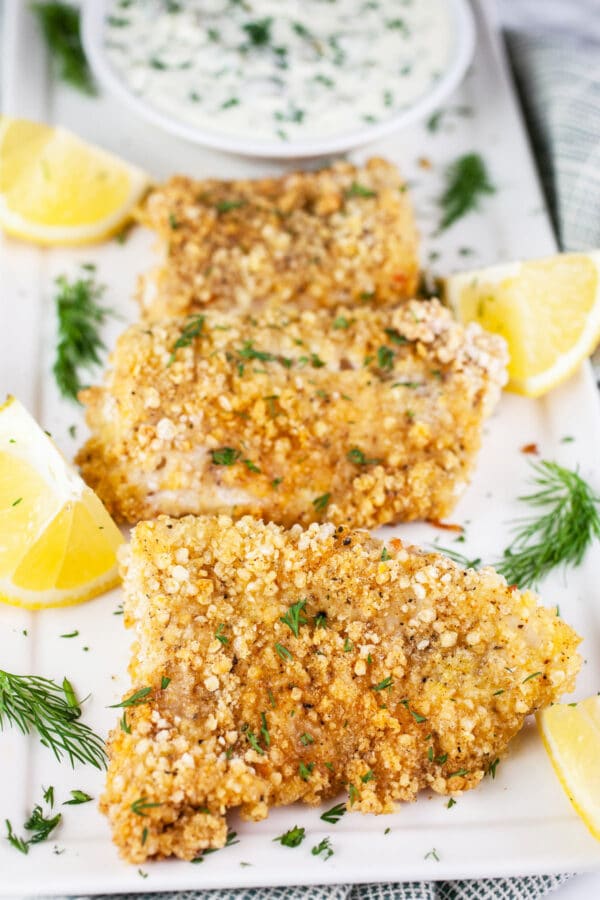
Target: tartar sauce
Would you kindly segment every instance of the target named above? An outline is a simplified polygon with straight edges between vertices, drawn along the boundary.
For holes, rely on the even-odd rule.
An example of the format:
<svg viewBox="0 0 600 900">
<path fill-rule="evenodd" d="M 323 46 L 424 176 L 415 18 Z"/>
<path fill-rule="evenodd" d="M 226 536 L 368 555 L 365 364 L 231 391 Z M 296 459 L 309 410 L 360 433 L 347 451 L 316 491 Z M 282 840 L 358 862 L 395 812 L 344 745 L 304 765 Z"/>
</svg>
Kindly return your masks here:
<svg viewBox="0 0 600 900">
<path fill-rule="evenodd" d="M 445 0 L 114 0 L 107 17 L 104 41 L 111 64 L 131 90 L 159 110 L 204 130 L 254 138 L 299 141 L 342 134 L 387 119 L 422 96 L 445 68 L 450 50 L 450 22 Z"/>
</svg>

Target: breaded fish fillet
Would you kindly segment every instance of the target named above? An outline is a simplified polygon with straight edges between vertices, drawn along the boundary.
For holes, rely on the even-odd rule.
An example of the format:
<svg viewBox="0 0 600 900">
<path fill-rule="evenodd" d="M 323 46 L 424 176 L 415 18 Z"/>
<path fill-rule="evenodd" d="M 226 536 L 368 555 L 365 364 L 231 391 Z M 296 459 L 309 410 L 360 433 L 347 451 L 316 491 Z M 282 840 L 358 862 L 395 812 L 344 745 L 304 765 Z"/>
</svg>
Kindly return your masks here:
<svg viewBox="0 0 600 900">
<path fill-rule="evenodd" d="M 357 304 L 389 305 L 414 295 L 418 279 L 417 234 L 406 187 L 395 166 L 381 159 L 372 159 L 361 169 L 343 161 L 316 172 L 298 172 L 278 178 L 239 181 L 197 180 L 178 176 L 151 192 L 138 212 L 139 221 L 157 231 L 166 255 L 164 265 L 142 279 L 140 292 L 144 311 L 153 318 L 201 311 L 210 306 L 226 309 L 257 310 L 266 304 L 292 302 L 306 309 Z"/>
<path fill-rule="evenodd" d="M 227 836 L 226 810 L 238 806 L 244 819 L 262 820 L 272 806 L 302 801 L 314 805 L 344 793 L 348 809 L 375 813 L 392 812 L 395 800 L 412 801 L 423 787 L 445 794 L 475 787 L 493 762 L 502 757 L 527 716 L 572 689 L 580 663 L 575 632 L 551 610 L 538 605 L 535 595 L 513 589 L 491 569 L 465 571 L 440 554 L 424 552 L 395 540 L 387 547 L 364 532 L 327 524 L 287 530 L 246 517 L 234 524 L 229 517 L 163 518 L 138 525 L 122 557 L 126 624 L 136 630 L 130 666 L 132 685 L 125 725 L 110 734 L 107 784 L 101 802 L 122 855 L 131 862 L 172 855 L 190 860 L 204 848 L 222 846 Z"/>
<path fill-rule="evenodd" d="M 395 309 L 320 311 L 274 310 L 257 318 L 214 312 L 189 320 L 169 320 L 132 326 L 119 339 L 104 386 L 82 392 L 92 436 L 77 457 L 84 477 L 119 520 L 135 521 L 162 513 L 176 516 L 208 513 L 251 514 L 288 525 L 326 519 L 351 525 L 370 527 L 413 518 L 441 518 L 449 512 L 467 480 L 480 440 L 483 421 L 495 405 L 505 380 L 506 348 L 502 339 L 482 331 L 478 325 L 460 326 L 437 301 L 411 301 Z"/>
</svg>

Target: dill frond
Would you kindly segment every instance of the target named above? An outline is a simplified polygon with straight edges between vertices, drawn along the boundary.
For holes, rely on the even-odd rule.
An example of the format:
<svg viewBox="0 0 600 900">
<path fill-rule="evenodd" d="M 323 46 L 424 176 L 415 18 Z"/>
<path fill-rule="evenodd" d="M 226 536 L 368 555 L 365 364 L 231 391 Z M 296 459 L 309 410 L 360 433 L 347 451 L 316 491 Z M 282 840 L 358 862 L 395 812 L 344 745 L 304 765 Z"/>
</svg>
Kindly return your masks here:
<svg viewBox="0 0 600 900">
<path fill-rule="evenodd" d="M 49 679 L 32 675 L 16 675 L 0 670 L 0 731 L 8 724 L 15 726 L 25 735 L 36 731 L 42 744 L 52 750 L 57 760 L 67 757 L 73 766 L 75 762 L 88 763 L 99 769 L 106 768 L 106 756 L 104 743 L 89 726 L 79 721 L 81 711 L 70 682 L 65 678 L 61 686 Z"/>
<path fill-rule="evenodd" d="M 96 92 L 91 72 L 86 59 L 80 36 L 80 10 L 69 3 L 55 2 L 35 2 L 30 7 L 38 21 L 51 54 L 56 64 L 61 79 L 85 94 L 94 95 Z"/>
<path fill-rule="evenodd" d="M 479 200 L 483 195 L 495 193 L 496 189 L 489 177 L 484 161 L 479 154 L 471 153 L 460 157 L 451 164 L 447 171 L 447 187 L 440 200 L 443 215 L 438 231 L 443 231 L 467 213 L 478 208 Z"/>
<path fill-rule="evenodd" d="M 81 372 L 101 363 L 100 353 L 106 348 L 99 335 L 99 329 L 109 316 L 113 315 L 112 311 L 98 303 L 103 295 L 105 288 L 94 281 L 93 268 L 90 273 L 71 283 L 62 275 L 55 280 L 60 292 L 55 297 L 58 323 L 58 341 L 53 369 L 54 376 L 59 389 L 63 396 L 76 401 L 78 393 L 84 386 Z"/>
<path fill-rule="evenodd" d="M 518 521 L 514 539 L 495 568 L 510 582 L 522 588 L 537 587 L 542 578 L 560 564 L 576 566 L 580 564 L 589 545 L 594 539 L 600 537 L 600 516 L 598 507 L 600 500 L 577 472 L 567 469 L 552 461 L 542 461 L 531 465 L 535 474 L 532 482 L 540 489 L 533 493 L 517 498 L 538 510 L 538 514 Z"/>
<path fill-rule="evenodd" d="M 85 94 L 92 95 L 96 93 L 92 75 L 85 56 L 80 35 L 80 10 L 69 3 L 55 2 L 35 2 L 30 7 L 37 18 L 50 52 L 56 64 L 59 76 L 64 81 Z"/>
</svg>

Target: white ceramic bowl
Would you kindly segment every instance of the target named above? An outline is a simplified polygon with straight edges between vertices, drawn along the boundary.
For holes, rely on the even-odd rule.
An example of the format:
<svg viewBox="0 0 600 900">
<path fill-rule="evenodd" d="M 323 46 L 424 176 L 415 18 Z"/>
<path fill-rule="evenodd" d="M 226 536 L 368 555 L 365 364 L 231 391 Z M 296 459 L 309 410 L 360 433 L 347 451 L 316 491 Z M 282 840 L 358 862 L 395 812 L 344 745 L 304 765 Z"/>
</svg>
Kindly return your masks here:
<svg viewBox="0 0 600 900">
<path fill-rule="evenodd" d="M 461 81 L 473 56 L 475 37 L 474 21 L 468 0 L 446 0 L 450 16 L 452 32 L 451 47 L 448 61 L 440 76 L 424 95 L 411 105 L 390 115 L 389 119 L 321 139 L 307 139 L 285 142 L 270 140 L 259 140 L 202 129 L 158 109 L 145 99 L 137 95 L 126 85 L 108 60 L 103 41 L 105 17 L 109 7 L 109 0 L 85 0 L 82 21 L 82 36 L 86 54 L 94 73 L 101 84 L 135 112 L 160 128 L 198 144 L 246 156 L 274 158 L 295 158 L 319 156 L 343 152 L 383 137 L 425 117 L 440 106 Z"/>
</svg>

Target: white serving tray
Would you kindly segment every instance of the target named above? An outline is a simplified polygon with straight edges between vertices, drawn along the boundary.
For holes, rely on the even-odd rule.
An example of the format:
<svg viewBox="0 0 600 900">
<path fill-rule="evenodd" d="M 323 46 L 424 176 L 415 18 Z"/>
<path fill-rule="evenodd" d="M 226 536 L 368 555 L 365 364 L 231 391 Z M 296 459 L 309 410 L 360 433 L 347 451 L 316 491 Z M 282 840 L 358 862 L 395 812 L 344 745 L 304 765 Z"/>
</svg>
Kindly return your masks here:
<svg viewBox="0 0 600 900">
<path fill-rule="evenodd" d="M 61 807 L 65 818 L 54 839 L 21 856 L 0 836 L 0 895 L 103 893 L 286 884 L 393 881 L 509 875 L 600 868 L 600 849 L 572 810 L 553 773 L 532 722 L 513 743 L 509 758 L 498 767 L 497 775 L 447 809 L 445 798 L 426 794 L 388 818 L 347 814 L 336 826 L 325 827 L 317 810 L 300 806 L 276 810 L 261 824 L 242 823 L 231 816 L 240 843 L 208 857 L 200 866 L 174 861 L 144 865 L 141 871 L 118 860 L 106 823 L 93 804 Z M 554 252 L 555 246 L 530 156 L 490 3 L 477 3 L 478 49 L 474 67 L 435 134 L 420 126 L 360 151 L 359 160 L 375 153 L 395 160 L 411 180 L 424 242 L 424 256 L 436 249 L 438 271 Z M 108 285 L 107 300 L 128 319 L 137 313 L 131 296 L 137 273 L 152 263 L 152 236 L 138 229 L 123 246 L 115 242 L 76 251 L 42 251 L 0 238 L 0 395 L 10 391 L 19 397 L 70 456 L 84 435 L 80 411 L 59 397 L 50 374 L 54 345 L 53 280 L 59 273 L 73 273 L 80 262 L 95 262 L 100 279 Z M 567 384 L 537 403 L 507 393 L 489 426 L 475 476 L 452 519 L 466 524 L 467 543 L 456 547 L 492 561 L 508 542 L 510 520 L 523 511 L 514 502 L 525 486 L 529 466 L 519 447 L 535 441 L 544 457 L 575 467 L 599 489 L 600 409 L 588 365 Z M 92 101 L 48 80 L 47 61 L 25 2 L 7 0 L 3 50 L 3 112 L 58 122 L 143 166 L 160 179 L 176 170 L 201 176 L 257 176 L 279 170 L 273 163 L 235 158 L 185 144 L 136 119 L 107 96 Z M 82 696 L 93 694 L 85 707 L 86 721 L 105 734 L 116 718 L 109 708 L 127 689 L 128 637 L 117 615 L 118 590 L 85 605 L 57 611 L 30 613 L 6 607 L 0 608 L 0 668 L 61 679 L 66 673 Z M 17 831 L 46 786 L 52 784 L 61 803 L 75 787 L 99 797 L 103 775 L 89 768 L 59 765 L 37 741 L 8 730 L 0 734 L 0 822 L 9 817 Z M 547 578 L 542 594 L 547 604 L 559 603 L 562 616 L 582 633 L 584 663 L 575 696 L 583 697 L 600 690 L 600 555 L 596 547 L 579 570 Z M 483 155 L 499 191 L 484 201 L 481 214 L 469 216 L 439 238 L 434 237 L 444 165 L 471 149 Z M 392 530 L 417 542 L 451 544 L 453 534 L 416 524 Z M 310 836 L 298 849 L 283 848 L 272 839 L 294 824 L 305 826 Z M 326 862 L 312 856 L 309 849 L 328 834 L 336 854 Z M 111 323 L 105 339 L 110 344 L 124 323 Z M 69 640 L 58 637 L 76 628 L 81 636 Z M 77 440 L 68 436 L 69 425 L 77 424 Z M 434 847 L 440 860 L 427 855 Z"/>
</svg>

